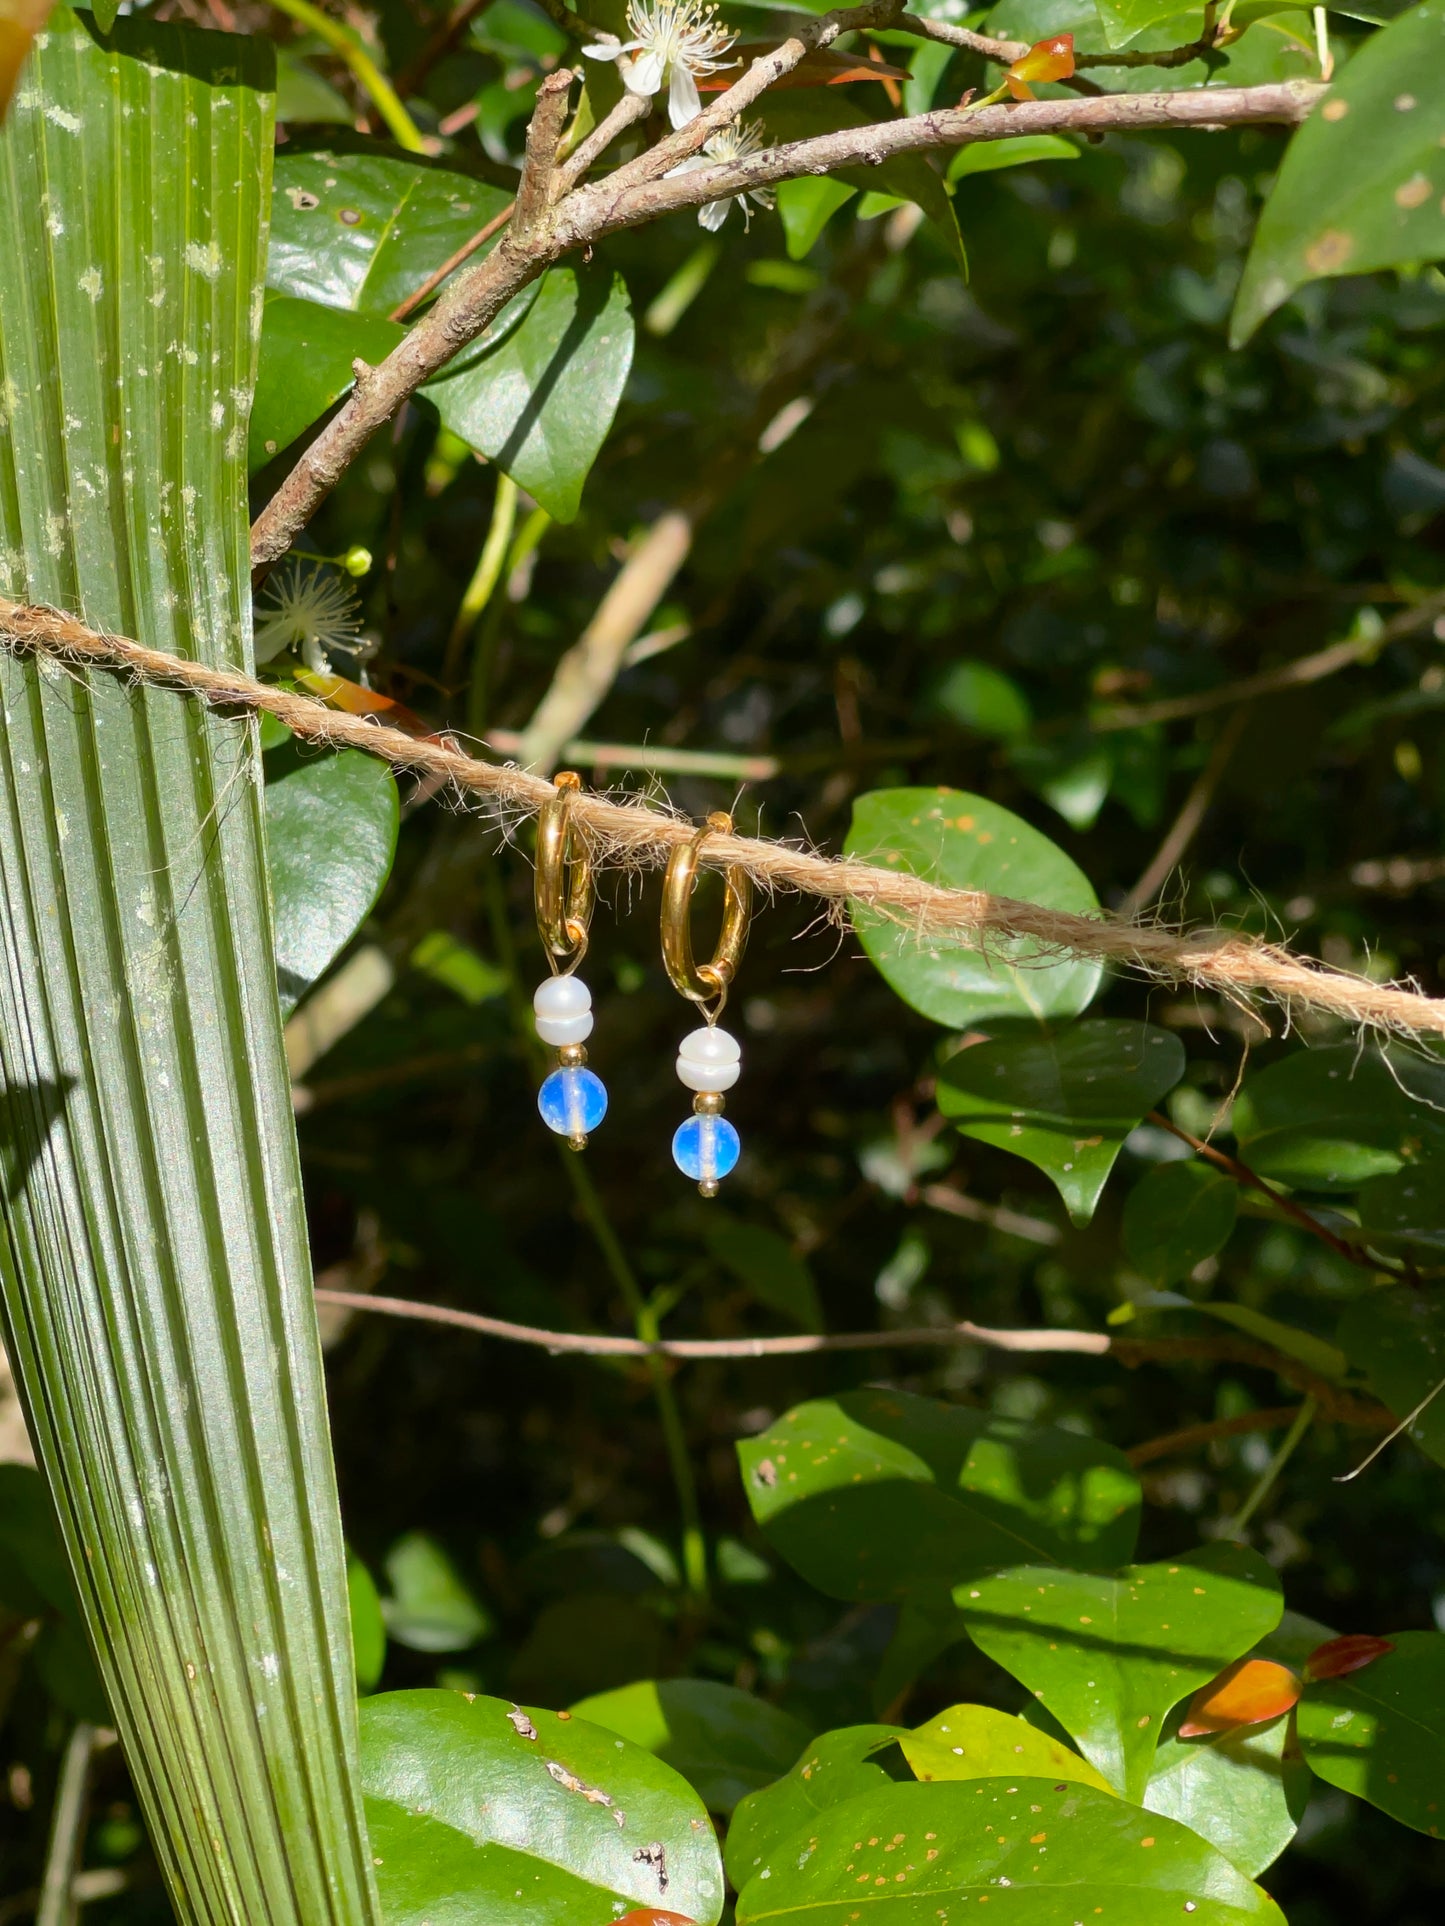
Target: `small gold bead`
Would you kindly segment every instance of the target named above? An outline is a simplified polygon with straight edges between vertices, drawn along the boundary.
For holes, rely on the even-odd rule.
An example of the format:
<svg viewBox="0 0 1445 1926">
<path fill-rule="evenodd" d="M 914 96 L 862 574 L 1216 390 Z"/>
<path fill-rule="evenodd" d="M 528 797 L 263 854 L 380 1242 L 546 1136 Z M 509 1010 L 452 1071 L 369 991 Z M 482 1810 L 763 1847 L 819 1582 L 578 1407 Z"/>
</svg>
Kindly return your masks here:
<svg viewBox="0 0 1445 1926">
<path fill-rule="evenodd" d="M 702 1197 L 707 1198 L 717 1197 L 720 1187 L 718 1179 L 705 1179 L 699 1183 L 698 1188 Z"/>
<path fill-rule="evenodd" d="M 570 1044 L 559 1047 L 558 1056 L 560 1067 L 579 1067 L 587 1062 L 587 1051 L 583 1044 Z"/>
<path fill-rule="evenodd" d="M 586 1147 L 588 1140 L 587 1135 L 582 1133 L 568 1137 L 568 1145 L 573 1151 L 580 1152 Z"/>
<path fill-rule="evenodd" d="M 717 1116 L 722 1114 L 725 1108 L 724 1098 L 721 1093 L 701 1092 L 694 1096 L 693 1106 L 695 1114 L 700 1115 Z"/>
</svg>

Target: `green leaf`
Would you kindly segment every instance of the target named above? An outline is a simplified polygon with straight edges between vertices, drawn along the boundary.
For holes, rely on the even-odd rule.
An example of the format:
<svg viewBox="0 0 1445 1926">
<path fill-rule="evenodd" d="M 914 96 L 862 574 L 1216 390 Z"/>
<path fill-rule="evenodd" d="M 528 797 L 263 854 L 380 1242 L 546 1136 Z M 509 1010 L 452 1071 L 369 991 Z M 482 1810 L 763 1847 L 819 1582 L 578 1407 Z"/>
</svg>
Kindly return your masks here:
<svg viewBox="0 0 1445 1926">
<path fill-rule="evenodd" d="M 1162 1286 L 1186 1278 L 1199 1264 L 1222 1249 L 1234 1229 L 1238 1208 L 1238 1187 L 1233 1177 L 1201 1161 L 1192 1159 L 1155 1165 L 1126 1198 L 1122 1229 L 1124 1247 L 1132 1265 L 1144 1278 Z"/>
<path fill-rule="evenodd" d="M 823 1313 L 817 1287 L 809 1267 L 783 1236 L 762 1226 L 748 1224 L 723 1214 L 712 1214 L 707 1222 L 706 1239 L 710 1253 L 746 1287 L 757 1300 L 807 1331 L 822 1331 Z"/>
<path fill-rule="evenodd" d="M 795 1718 L 740 1688 L 704 1679 L 645 1680 L 579 1701 L 571 1708 L 576 1715 L 615 1732 L 662 1759 L 690 1783 L 709 1809 L 728 1816 L 745 1796 L 774 1781 L 791 1767 L 809 1740 L 809 1729 Z"/>
<path fill-rule="evenodd" d="M 506 994 L 510 982 L 506 972 L 445 930 L 429 931 L 411 952 L 411 966 L 450 990 L 472 1008 Z"/>
<path fill-rule="evenodd" d="M 981 734 L 1007 739 L 1027 732 L 1032 725 L 1032 712 L 1026 695 L 1015 680 L 984 663 L 966 660 L 953 664 L 932 696 L 932 705 L 957 722 Z M 970 152 L 981 151 L 984 145 L 1009 146 L 1009 141 L 981 144 L 977 150 L 961 149 L 960 159 Z"/>
<path fill-rule="evenodd" d="M 1366 39 L 1291 141 L 1260 219 L 1235 303 L 1230 336 L 1238 346 L 1303 283 L 1320 277 L 1362 273 L 1440 258 L 1445 249 L 1445 95 L 1432 81 L 1445 57 L 1445 0 L 1424 0 Z"/>
<path fill-rule="evenodd" d="M 395 781 L 387 764 L 354 749 L 321 754 L 292 742 L 269 752 L 265 758 L 266 825 L 275 936 L 277 975 L 283 1014 L 289 1014 L 310 984 L 316 981 L 369 915 L 390 872 L 399 824 L 399 800 Z"/>
<path fill-rule="evenodd" d="M 1019 1775 L 1080 1783 L 1112 1795 L 1111 1785 L 1070 1747 L 1014 1716 L 984 1705 L 962 1704 L 947 1709 L 900 1740 L 901 1750 L 920 1782 L 975 1780 Z"/>
<path fill-rule="evenodd" d="M 1010 1037 L 964 1049 L 949 1059 L 940 1075 L 937 1091 L 938 1106 L 962 1134 L 1026 1158 L 1051 1177 L 1076 1224 L 1088 1223 L 1124 1140 L 1140 1120 L 1183 1075 L 1187 1059 L 1177 1036 L 1149 1025 L 1118 1019 L 1088 1019 L 1050 1037 Z"/>
<path fill-rule="evenodd" d="M 1175 1819 L 1215 1845 L 1239 1869 L 1253 1878 L 1275 1861 L 1293 1839 L 1311 1794 L 1312 1777 L 1300 1754 L 1288 1714 L 1266 1724 L 1184 1741 L 1173 1732 L 1161 1741 L 1142 1802 L 1147 1809 Z"/>
<path fill-rule="evenodd" d="M 342 95 L 306 61 L 285 48 L 277 49 L 276 120 L 285 124 L 336 124 L 350 127 L 354 120 L 354 111 Z"/>
<path fill-rule="evenodd" d="M 945 178 L 950 186 L 966 176 L 1052 160 L 1077 160 L 1080 152 L 1076 144 L 1058 135 L 1011 136 L 1000 140 L 977 142 L 960 148 L 949 162 Z"/>
<path fill-rule="evenodd" d="M 473 1694 L 421 1690 L 377 1695 L 361 1705 L 362 1777 L 387 1926 L 461 1926 L 464 1921 L 589 1922 L 602 1926 L 630 1907 L 663 1905 L 705 1926 L 713 1926 L 722 1909 L 723 1881 L 717 1842 L 703 1806 L 686 1781 L 650 1752 L 580 1718 Z"/>
<path fill-rule="evenodd" d="M 1233 1112 L 1233 1126 L 1243 1159 L 1262 1176 L 1310 1190 L 1350 1189 L 1371 1177 L 1392 1172 L 1427 1153 L 1445 1151 L 1445 1065 L 1396 1049 L 1358 1049 L 1353 1043 L 1300 1051 L 1248 1079 Z"/>
<path fill-rule="evenodd" d="M 272 290 L 331 307 L 385 317 L 466 241 L 505 207 L 509 197 L 502 189 L 417 160 L 339 148 L 280 155 L 276 161 L 267 283 Z"/>
<path fill-rule="evenodd" d="M 822 1735 L 806 1748 L 785 1776 L 749 1796 L 738 1805 L 727 1831 L 726 1864 L 729 1879 L 739 1890 L 763 1863 L 765 1855 L 791 1836 L 811 1827 L 817 1813 L 866 1793 L 877 1794 L 894 1783 L 894 1778 L 874 1756 L 905 1736 L 904 1728 L 876 1723 L 839 1728 Z"/>
<path fill-rule="evenodd" d="M 379 317 L 346 312 L 289 296 L 268 295 L 264 312 L 256 394 L 249 427 L 248 458 L 251 469 L 259 469 L 354 386 L 353 362 L 358 356 L 374 366 L 386 357 L 405 335 L 404 327 Z"/>
<path fill-rule="evenodd" d="M 950 888 L 985 890 L 1057 909 L 1090 915 L 1099 905 L 1089 880 L 1060 849 L 1016 815 L 983 797 L 949 789 L 903 788 L 871 792 L 855 800 L 846 853 Z M 986 948 L 935 938 L 920 940 L 908 927 L 854 901 L 849 909 L 865 950 L 896 993 L 912 1007 L 938 1023 L 960 1030 L 990 1018 L 1032 1016 L 1042 1020 L 1074 1017 L 1091 1002 L 1101 980 L 1101 966 L 1093 961 L 1050 958 L 1030 942 L 992 938 Z"/>
<path fill-rule="evenodd" d="M 1445 1380 L 1445 1303 L 1440 1294 L 1402 1285 L 1372 1291 L 1356 1299 L 1346 1310 L 1339 1331 L 1340 1344 L 1352 1364 L 1365 1372 L 1371 1391 L 1402 1419 Z M 1410 1427 L 1410 1437 L 1434 1462 L 1445 1465 L 1445 1395 L 1435 1398 Z"/>
<path fill-rule="evenodd" d="M 857 188 L 825 176 L 814 176 L 780 182 L 777 189 L 777 210 L 782 223 L 788 257 L 795 261 L 802 260 L 812 249 L 832 215 L 858 193 Z"/>
<path fill-rule="evenodd" d="M 387 1631 L 396 1642 L 416 1651 L 435 1653 L 462 1651 L 478 1642 L 493 1630 L 489 1615 L 470 1592 L 443 1549 L 427 1535 L 413 1531 L 395 1542 L 383 1563 L 390 1591 L 381 1601 L 381 1610 Z"/>
<path fill-rule="evenodd" d="M 1148 30 L 1161 28 L 1179 16 L 1179 0 L 1093 0 L 1094 8 L 1103 28 L 1107 46 L 1110 50 L 1124 48 Z M 1198 39 L 1198 22 L 1193 32 L 1181 41 L 1159 39 L 1160 47 L 1187 44 L 1188 39 Z"/>
<path fill-rule="evenodd" d="M 1078 1560 L 1110 1567 L 1128 1556 L 1136 1539 L 1139 1487 L 1127 1460 L 1111 1447 L 1072 1432 L 1024 1423 L 899 1392 L 866 1390 L 799 1405 L 768 1431 L 738 1445 L 745 1487 L 755 1518 L 784 1557 L 812 1583 L 835 1598 L 897 1601 L 920 1589 L 934 1595 L 969 1573 L 1018 1562 Z"/>
<path fill-rule="evenodd" d="M 1223 1322 L 1302 1362 L 1322 1377 L 1338 1382 L 1347 1374 L 1348 1362 L 1342 1350 L 1327 1341 L 1248 1306 L 1225 1300 L 1197 1302 L 1175 1294 L 1160 1292 L 1140 1301 L 1148 1307 L 1178 1309 Z"/>
<path fill-rule="evenodd" d="M 1058 1718 L 1085 1755 L 1126 1798 L 1143 1797 L 1166 1712 L 1275 1627 L 1283 1610 L 1279 1579 L 1262 1557 L 1240 1545 L 1217 1542 L 1167 1563 L 1129 1566 L 1114 1576 L 1065 1573 L 1043 1568 L 998 1572 L 954 1589 L 974 1643 L 1024 1684 Z"/>
<path fill-rule="evenodd" d="M 54 1507 L 40 1473 L 27 1465 L 0 1463 L 0 1606 L 28 1616 L 49 1611 L 62 1615 L 79 1616 L 79 1604 L 58 1531 Z"/>
<path fill-rule="evenodd" d="M 570 522 L 578 512 L 584 482 L 608 432 L 627 381 L 634 347 L 634 327 L 625 283 L 607 269 L 554 268 L 543 279 L 535 299 L 520 323 L 494 346 L 486 336 L 421 391 L 437 408 L 444 426 L 491 459 L 559 522 Z"/>
<path fill-rule="evenodd" d="M 1168 70 L 1150 66 L 1089 68 L 1088 77 L 1108 93 L 1191 89 L 1209 85 L 1248 85 L 1289 79 L 1318 80 L 1318 62 L 1305 6 L 1295 10 L 1296 18 L 1263 19 L 1246 0 L 1231 15 L 1236 24 L 1252 16 L 1255 23 L 1243 37 L 1217 53 Z M 1076 53 L 1102 54 L 1125 44 L 1110 37 L 1094 0 L 1002 0 L 989 17 L 990 34 L 1029 43 L 1063 32 L 1074 33 Z M 1170 11 L 1161 11 L 1147 36 L 1149 49 L 1166 50 L 1198 41 L 1203 23 L 1202 8 L 1177 5 Z M 1038 87 L 1039 97 L 1067 97 L 1061 85 L 1049 82 Z M 1116 5 L 1129 6 L 1133 0 L 1113 0 Z"/>
<path fill-rule="evenodd" d="M 1406 1632 L 1393 1635 L 1396 1649 L 1347 1677 L 1307 1684 L 1296 1711 L 1300 1743 L 1311 1770 L 1328 1783 L 1365 1800 L 1401 1822 L 1432 1837 L 1441 1837 L 1441 1804 L 1445 1797 L 1445 1637 L 1436 1632 Z"/>
<path fill-rule="evenodd" d="M 275 992 L 255 725 L 163 690 L 46 671 L 5 653 L 0 676 L 0 1137 L 13 1152 L 0 1218 L 5 1337 L 111 1706 L 177 1918 L 188 1926 L 363 1926 L 377 1917 L 355 1775 L 355 1708 L 345 1573 L 289 1089 Z M 90 624 L 210 665 L 249 668 L 245 425 L 253 381 L 272 144 L 269 43 L 126 18 L 104 37 L 88 17 L 56 11 L 0 136 L 0 394 L 0 594 L 71 610 Z"/>
<path fill-rule="evenodd" d="M 364 1695 L 374 1691 L 384 1668 L 386 1649 L 386 1629 L 379 1596 L 373 1577 L 367 1567 L 354 1553 L 348 1552 L 347 1575 L 351 1630 L 358 1692 Z"/>
<path fill-rule="evenodd" d="M 1284 1926 L 1274 1902 L 1194 1832 L 1092 1788 L 1045 1778 L 990 1779 L 966 1785 L 901 1785 L 849 1801 L 819 1816 L 809 1833 L 784 1840 L 742 1890 L 737 1905 L 738 1926 L 797 1922 L 797 1926 L 844 1926 L 862 1914 L 894 1926 L 932 1926 L 988 1903 L 1014 1926 L 1062 1926 L 1101 1915 L 1113 1926 L 1159 1926 L 1190 1911 L 1191 1926 L 1241 1926 L 1251 1919 Z"/>
<path fill-rule="evenodd" d="M 1445 1160 L 1437 1159 L 1407 1167 L 1395 1173 L 1374 1178 L 1362 1186 L 1357 1197 L 1360 1225 L 1371 1244 L 1388 1249 L 1402 1247 L 1424 1253 L 1445 1254 Z"/>
</svg>

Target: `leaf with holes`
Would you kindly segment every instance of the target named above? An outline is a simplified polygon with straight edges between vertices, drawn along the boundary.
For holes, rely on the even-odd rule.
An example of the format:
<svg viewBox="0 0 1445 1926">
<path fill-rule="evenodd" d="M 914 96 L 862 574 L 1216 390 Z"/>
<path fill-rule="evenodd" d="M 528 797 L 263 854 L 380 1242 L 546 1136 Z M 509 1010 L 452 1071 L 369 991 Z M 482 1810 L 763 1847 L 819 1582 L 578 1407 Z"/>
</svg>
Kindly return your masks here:
<svg viewBox="0 0 1445 1926">
<path fill-rule="evenodd" d="M 1424 0 L 1365 41 L 1291 141 L 1262 212 L 1235 303 L 1230 336 L 1238 346 L 1302 284 L 1321 277 L 1361 273 L 1437 259 L 1445 254 L 1445 91 L 1436 83 L 1445 57 L 1445 0 Z"/>
<path fill-rule="evenodd" d="M 1445 1464 L 1445 1366 L 1445 1301 L 1439 1294 L 1401 1285 L 1373 1291 L 1353 1301 L 1344 1314 L 1339 1333 L 1340 1344 L 1352 1364 L 1364 1371 L 1371 1391 L 1401 1420 L 1427 1398 L 1432 1400 L 1410 1426 L 1409 1436 L 1436 1463 Z"/>
<path fill-rule="evenodd" d="M 1121 1452 L 1076 1433 L 1017 1421 L 898 1392 L 866 1390 L 799 1405 L 768 1431 L 739 1444 L 744 1483 L 755 1518 L 786 1559 L 818 1588 L 843 1600 L 902 1600 L 915 1590 L 934 1595 L 968 1574 L 1004 1564 L 1066 1560 L 1110 1567 L 1129 1555 L 1136 1539 L 1139 1499 L 1138 1480 Z"/>
<path fill-rule="evenodd" d="M 929 1926 L 989 1903 L 1014 1926 L 1063 1926 L 1104 1914 L 1112 1926 L 1153 1926 L 1188 1913 L 1193 1926 L 1244 1926 L 1249 1920 L 1284 1926 L 1275 1903 L 1206 1842 L 1181 1825 L 1089 1787 L 1042 1777 L 948 1785 L 902 1785 L 843 1804 L 821 1815 L 807 1833 L 782 1841 L 741 1891 L 737 1905 L 738 1926 L 846 1926 L 864 1913 L 891 1926 Z"/>
<path fill-rule="evenodd" d="M 1296 1715 L 1301 1746 L 1310 1768 L 1326 1782 L 1363 1799 L 1414 1829 L 1440 1838 L 1445 1819 L 1445 1637 L 1435 1631 L 1396 1634 L 1395 1649 L 1356 1674 L 1307 1684 Z"/>
<path fill-rule="evenodd" d="M 894 1777 L 876 1757 L 907 1735 L 902 1727 L 867 1723 L 827 1732 L 807 1746 L 785 1776 L 746 1797 L 737 1807 L 727 1832 L 726 1861 L 728 1877 L 739 1890 L 762 1865 L 765 1855 L 785 1839 L 811 1826 L 819 1813 L 864 1794 L 877 1793 L 894 1783 Z"/>
<path fill-rule="evenodd" d="M 942 887 L 993 892 L 1055 909 L 1091 915 L 1099 901 L 1088 879 L 1060 849 L 1018 816 L 983 797 L 947 788 L 903 788 L 871 792 L 855 800 L 846 853 L 896 873 L 918 875 Z M 990 938 L 985 947 L 935 935 L 919 936 L 912 928 L 854 900 L 849 909 L 865 950 L 897 995 L 934 1022 L 958 1029 L 995 1017 L 1071 1018 L 1091 1002 L 1101 979 L 1101 966 L 1093 961 L 1052 958 L 1030 941 Z"/>
<path fill-rule="evenodd" d="M 556 268 L 546 275 L 524 319 L 498 343 L 469 348 L 421 393 L 436 406 L 444 426 L 497 464 L 559 522 L 570 522 L 578 511 L 583 485 L 612 423 L 633 359 L 634 327 L 625 283 L 608 269 Z"/>
<path fill-rule="evenodd" d="M 704 1679 L 645 1680 L 581 1700 L 571 1708 L 577 1716 L 616 1732 L 662 1759 L 690 1783 L 710 1810 L 729 1815 L 744 1797 L 779 1778 L 796 1761 L 809 1739 L 809 1728 L 784 1711 L 735 1686 Z"/>
<path fill-rule="evenodd" d="M 1149 1025 L 1118 1019 L 1088 1019 L 1049 1037 L 1010 1037 L 964 1049 L 948 1060 L 936 1086 L 939 1108 L 963 1135 L 1026 1158 L 1051 1177 L 1076 1224 L 1088 1223 L 1124 1140 L 1140 1120 L 1183 1075 L 1186 1056 L 1177 1036 Z"/>
<path fill-rule="evenodd" d="M 900 1740 L 901 1749 L 919 1782 L 975 1780 L 1003 1776 L 1026 1776 L 1073 1781 L 1113 1795 L 1113 1788 L 1084 1758 L 1060 1741 L 1017 1717 L 984 1705 L 965 1704 L 948 1708 Z"/>
<path fill-rule="evenodd" d="M 1353 1189 L 1368 1178 L 1395 1171 L 1427 1154 L 1445 1151 L 1445 1064 L 1405 1052 L 1343 1044 L 1299 1051 L 1247 1079 L 1232 1116 L 1242 1158 L 1264 1177 L 1309 1190 Z"/>
<path fill-rule="evenodd" d="M 1233 1178 L 1199 1159 L 1158 1164 L 1130 1191 L 1123 1212 L 1123 1244 L 1129 1259 L 1140 1275 L 1159 1286 L 1185 1279 L 1198 1265 L 1221 1250 L 1232 1233 L 1238 1213 L 1238 1186 Z"/>
<path fill-rule="evenodd" d="M 374 1856 L 387 1926 L 419 1926 L 444 1919 L 507 1919 L 523 1894 L 529 1920 L 573 1920 L 607 1926 L 626 1909 L 661 1906 L 708 1926 L 718 1919 L 724 1897 L 718 1845 L 704 1808 L 687 1782 L 651 1753 L 584 1719 L 470 1693 L 418 1690 L 378 1695 L 361 1704 L 362 1775 Z"/>
<path fill-rule="evenodd" d="M 1180 1699 L 1210 1679 L 1277 1625 L 1283 1607 L 1278 1577 L 1258 1554 L 1235 1544 L 1215 1543 L 1167 1563 L 1130 1566 L 1109 1577 L 1038 1568 L 999 1572 L 956 1588 L 954 1595 L 976 1644 L 1020 1681 L 1053 1713 L 1107 1780 L 1129 1799 L 1142 1798 L 1165 1715 Z"/>
</svg>

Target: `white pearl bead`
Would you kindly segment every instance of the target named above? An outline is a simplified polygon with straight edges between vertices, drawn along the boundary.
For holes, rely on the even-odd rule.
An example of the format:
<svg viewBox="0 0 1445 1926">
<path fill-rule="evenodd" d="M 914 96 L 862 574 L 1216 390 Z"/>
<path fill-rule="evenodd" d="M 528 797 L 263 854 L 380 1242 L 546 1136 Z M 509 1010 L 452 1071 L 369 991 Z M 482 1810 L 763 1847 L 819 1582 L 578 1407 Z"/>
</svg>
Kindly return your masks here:
<svg viewBox="0 0 1445 1926">
<path fill-rule="evenodd" d="M 709 1065 L 739 1064 L 741 1056 L 741 1046 L 731 1034 L 715 1027 L 702 1027 L 685 1036 L 679 1046 L 679 1056 L 695 1063 Z"/>
<path fill-rule="evenodd" d="M 544 1043 L 557 1047 L 582 1043 L 592 1032 L 595 1020 L 589 1009 L 576 1015 L 568 1016 L 536 1015 L 535 1020 L 536 1033 Z"/>
<path fill-rule="evenodd" d="M 676 1066 L 678 1076 L 684 1086 L 696 1092 L 722 1093 L 733 1087 L 740 1077 L 740 1064 L 736 1062 L 705 1062 L 679 1054 Z"/>
<path fill-rule="evenodd" d="M 576 976 L 551 976 L 538 985 L 533 998 L 534 1012 L 538 1018 L 576 1018 L 591 1009 L 591 996 L 587 985 Z"/>
</svg>

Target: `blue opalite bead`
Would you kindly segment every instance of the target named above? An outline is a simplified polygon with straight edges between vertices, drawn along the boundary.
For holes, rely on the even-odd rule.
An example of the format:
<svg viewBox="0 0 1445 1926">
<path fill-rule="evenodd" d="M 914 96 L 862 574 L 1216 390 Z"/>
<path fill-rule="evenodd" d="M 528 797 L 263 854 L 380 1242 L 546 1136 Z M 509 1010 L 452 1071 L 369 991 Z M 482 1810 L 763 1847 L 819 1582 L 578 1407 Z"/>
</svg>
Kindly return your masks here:
<svg viewBox="0 0 1445 1926">
<path fill-rule="evenodd" d="M 580 1067 L 564 1067 L 553 1071 L 544 1081 L 538 1094 L 538 1107 L 543 1120 L 552 1131 L 570 1138 L 584 1137 L 597 1128 L 605 1116 L 608 1100 L 604 1084 L 591 1070 Z"/>
<path fill-rule="evenodd" d="M 675 1133 L 672 1146 L 675 1163 L 683 1173 L 696 1181 L 715 1181 L 728 1175 L 736 1166 L 740 1153 L 740 1140 L 737 1130 L 725 1118 L 711 1115 L 694 1115 L 686 1120 Z"/>
</svg>

